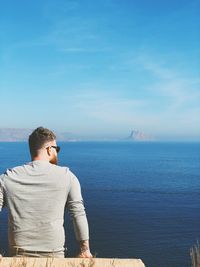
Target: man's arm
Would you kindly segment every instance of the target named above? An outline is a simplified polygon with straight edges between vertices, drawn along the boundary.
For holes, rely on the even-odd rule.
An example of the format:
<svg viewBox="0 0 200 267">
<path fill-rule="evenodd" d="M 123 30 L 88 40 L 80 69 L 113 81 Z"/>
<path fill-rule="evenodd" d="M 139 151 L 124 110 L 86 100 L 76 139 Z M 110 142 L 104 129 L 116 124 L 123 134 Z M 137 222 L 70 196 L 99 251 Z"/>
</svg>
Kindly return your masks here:
<svg viewBox="0 0 200 267">
<path fill-rule="evenodd" d="M 1 211 L 4 205 L 4 192 L 2 184 L 2 175 L 0 175 L 0 211 Z"/>
<path fill-rule="evenodd" d="M 2 176 L 0 174 L 0 211 L 1 211 L 4 205 L 4 192 L 2 184 L 2 179 L 1 181 Z M 2 258 L 2 256 L 0 253 L 0 258 Z"/>
<path fill-rule="evenodd" d="M 73 221 L 73 224 L 76 238 L 80 245 L 80 252 L 77 257 L 81 257 L 88 258 L 93 256 L 90 252 L 89 241 L 89 230 L 88 223 L 81 193 L 81 189 L 80 184 L 77 178 L 74 174 L 70 172 L 71 180 L 71 185 L 67 201 L 67 207 Z"/>
</svg>

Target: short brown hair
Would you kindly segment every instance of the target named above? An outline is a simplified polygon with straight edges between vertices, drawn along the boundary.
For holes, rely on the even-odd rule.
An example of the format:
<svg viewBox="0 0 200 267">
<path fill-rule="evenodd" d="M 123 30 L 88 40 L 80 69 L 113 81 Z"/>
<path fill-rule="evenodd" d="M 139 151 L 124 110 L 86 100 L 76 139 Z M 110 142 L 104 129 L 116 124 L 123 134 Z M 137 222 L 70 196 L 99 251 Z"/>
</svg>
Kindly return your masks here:
<svg viewBox="0 0 200 267">
<path fill-rule="evenodd" d="M 56 139 L 56 135 L 50 130 L 46 128 L 42 127 L 38 127 L 33 131 L 29 137 L 29 147 L 31 156 L 33 157 L 37 155 L 39 149 L 41 149 L 44 145 L 46 143 L 52 141 Z"/>
</svg>

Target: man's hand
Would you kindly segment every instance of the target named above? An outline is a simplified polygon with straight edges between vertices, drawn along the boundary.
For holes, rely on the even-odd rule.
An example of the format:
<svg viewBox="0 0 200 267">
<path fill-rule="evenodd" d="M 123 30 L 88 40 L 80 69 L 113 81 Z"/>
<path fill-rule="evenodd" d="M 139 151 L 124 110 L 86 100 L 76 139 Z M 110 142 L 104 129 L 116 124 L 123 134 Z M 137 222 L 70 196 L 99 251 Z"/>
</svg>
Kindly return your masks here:
<svg viewBox="0 0 200 267">
<path fill-rule="evenodd" d="M 80 258 L 91 258 L 94 256 L 89 252 L 91 251 L 87 251 L 83 252 L 80 252 L 77 257 Z"/>
<path fill-rule="evenodd" d="M 89 245 L 89 241 L 87 240 L 83 240 L 85 241 L 80 241 L 80 252 L 77 257 L 82 258 L 91 258 L 93 257 L 90 251 Z"/>
</svg>

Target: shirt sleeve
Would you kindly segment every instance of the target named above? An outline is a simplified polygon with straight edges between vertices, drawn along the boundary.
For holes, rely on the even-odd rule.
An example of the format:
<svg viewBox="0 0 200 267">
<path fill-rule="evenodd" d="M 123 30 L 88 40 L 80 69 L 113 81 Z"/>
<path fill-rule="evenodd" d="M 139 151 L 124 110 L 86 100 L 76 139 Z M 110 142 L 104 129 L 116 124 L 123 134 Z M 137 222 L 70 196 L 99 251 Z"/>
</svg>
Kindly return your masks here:
<svg viewBox="0 0 200 267">
<path fill-rule="evenodd" d="M 3 175 L 0 175 L 0 211 L 1 211 L 5 203 L 4 202 L 4 196 L 3 181 Z"/>
<path fill-rule="evenodd" d="M 81 192 L 81 189 L 80 184 L 77 178 L 73 173 L 69 171 L 71 180 L 71 184 L 68 196 L 67 203 L 67 208 L 73 221 L 73 224 L 76 238 L 78 241 L 87 240 L 89 239 L 89 230 L 88 223 L 85 211 L 85 209 Z"/>
</svg>

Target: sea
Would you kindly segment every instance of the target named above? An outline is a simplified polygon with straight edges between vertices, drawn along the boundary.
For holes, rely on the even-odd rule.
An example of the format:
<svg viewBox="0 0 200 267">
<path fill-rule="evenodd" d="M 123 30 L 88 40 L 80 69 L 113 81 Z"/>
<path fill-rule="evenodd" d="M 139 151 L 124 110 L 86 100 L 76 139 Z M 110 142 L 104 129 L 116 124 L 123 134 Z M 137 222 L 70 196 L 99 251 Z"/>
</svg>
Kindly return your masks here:
<svg viewBox="0 0 200 267">
<path fill-rule="evenodd" d="M 90 244 L 92 253 L 97 257 L 110 258 L 141 258 L 146 267 L 191 267 L 190 249 L 200 241 L 200 143 L 190 142 L 83 142 L 64 142 L 58 144 L 62 147 L 59 156 L 59 165 L 68 167 L 73 171 L 80 181 L 90 229 Z M 0 173 L 3 173 L 6 169 L 29 162 L 30 158 L 27 143 L 0 143 Z M 74 257 L 78 251 L 78 246 L 74 236 L 72 223 L 67 212 L 65 218 L 67 257 Z M 8 255 L 7 226 L 7 211 L 5 207 L 0 214 L 0 250 L 3 255 Z"/>
</svg>

